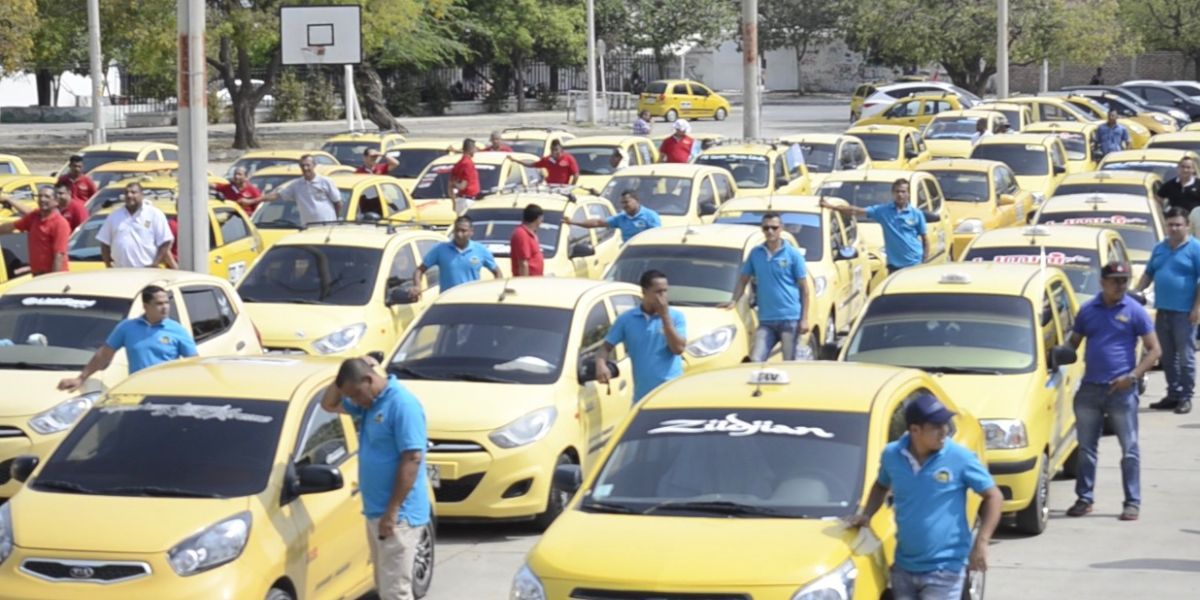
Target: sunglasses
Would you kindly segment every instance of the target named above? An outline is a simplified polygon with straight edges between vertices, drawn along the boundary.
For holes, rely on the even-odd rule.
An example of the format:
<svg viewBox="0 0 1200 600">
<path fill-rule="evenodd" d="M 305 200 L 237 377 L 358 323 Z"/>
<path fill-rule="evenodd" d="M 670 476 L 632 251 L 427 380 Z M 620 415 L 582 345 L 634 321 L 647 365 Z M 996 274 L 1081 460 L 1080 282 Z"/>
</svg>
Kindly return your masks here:
<svg viewBox="0 0 1200 600">
<path fill-rule="evenodd" d="M 781 229 L 781 226 L 762 225 L 764 226 L 761 227 L 763 231 L 772 231 Z"/>
</svg>

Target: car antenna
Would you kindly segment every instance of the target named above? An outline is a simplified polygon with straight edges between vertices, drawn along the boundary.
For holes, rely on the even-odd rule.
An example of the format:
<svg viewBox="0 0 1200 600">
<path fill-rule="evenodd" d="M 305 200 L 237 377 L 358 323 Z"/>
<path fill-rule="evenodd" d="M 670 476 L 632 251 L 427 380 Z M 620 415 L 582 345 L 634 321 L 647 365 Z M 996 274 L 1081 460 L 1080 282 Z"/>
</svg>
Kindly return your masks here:
<svg viewBox="0 0 1200 600">
<path fill-rule="evenodd" d="M 514 295 L 516 294 L 516 291 L 510 288 L 509 286 L 513 278 L 509 277 L 504 279 L 504 285 L 497 299 L 497 302 L 503 302 L 507 296 Z"/>
<path fill-rule="evenodd" d="M 327 235 L 324 241 L 324 244 L 329 244 L 334 230 L 334 225 L 330 224 L 327 234 Z"/>
</svg>

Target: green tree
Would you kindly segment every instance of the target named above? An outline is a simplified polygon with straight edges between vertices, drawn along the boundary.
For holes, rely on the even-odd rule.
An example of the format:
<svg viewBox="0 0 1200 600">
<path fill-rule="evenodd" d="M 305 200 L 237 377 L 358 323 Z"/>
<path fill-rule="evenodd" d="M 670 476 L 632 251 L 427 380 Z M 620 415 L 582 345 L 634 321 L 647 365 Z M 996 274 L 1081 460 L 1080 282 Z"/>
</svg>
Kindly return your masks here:
<svg viewBox="0 0 1200 600">
<path fill-rule="evenodd" d="M 626 42 L 631 48 L 652 50 L 659 68 L 659 77 L 663 76 L 670 54 L 669 48 L 674 45 L 694 42 L 699 44 L 711 46 L 733 37 L 738 23 L 738 16 L 733 2 L 706 0 L 628 0 L 629 24 L 626 30 Z"/>
<path fill-rule="evenodd" d="M 802 61 L 812 45 L 834 38 L 839 32 L 843 14 L 846 9 L 843 0 L 761 0 L 759 7 L 759 43 L 761 52 L 789 48 L 794 51 L 797 64 L 797 91 L 802 94 L 804 90 Z"/>
<path fill-rule="evenodd" d="M 32 57 L 34 50 L 33 38 L 38 27 L 37 8 L 34 0 L 5 0 L 3 7 L 0 7 L 0 49 L 0 70 L 12 72 L 18 70 Z"/>
<path fill-rule="evenodd" d="M 58 79 L 62 71 L 81 69 L 88 64 L 88 48 L 85 42 L 87 34 L 87 22 L 86 3 L 67 0 L 36 0 L 36 16 L 37 28 L 32 36 L 33 52 L 27 56 L 27 61 L 22 70 L 34 73 L 39 106 L 50 106 L 55 103 Z"/>
<path fill-rule="evenodd" d="M 1149 47 L 1162 50 L 1174 50 L 1182 53 L 1193 61 L 1195 79 L 1200 79 L 1200 8 L 1195 0 L 1124 0 L 1122 4 L 1123 13 L 1136 31 L 1140 32 Z"/>
</svg>

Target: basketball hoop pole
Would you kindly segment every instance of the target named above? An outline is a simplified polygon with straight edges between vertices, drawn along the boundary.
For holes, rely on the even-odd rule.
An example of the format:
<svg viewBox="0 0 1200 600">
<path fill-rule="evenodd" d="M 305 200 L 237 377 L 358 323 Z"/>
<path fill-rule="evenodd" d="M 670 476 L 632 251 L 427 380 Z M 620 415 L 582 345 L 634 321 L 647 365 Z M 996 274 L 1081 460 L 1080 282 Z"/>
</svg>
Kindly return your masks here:
<svg viewBox="0 0 1200 600">
<path fill-rule="evenodd" d="M 177 29 L 179 42 L 178 61 L 178 144 L 180 151 L 178 178 L 178 248 L 181 269 L 208 274 L 209 237 L 207 165 L 208 159 L 207 136 L 207 114 L 205 34 L 205 3 L 200 0 L 177 0 Z"/>
<path fill-rule="evenodd" d="M 348 64 L 344 66 L 344 101 L 347 125 L 347 131 L 351 132 L 355 131 L 354 120 L 354 103 L 355 105 L 353 78 L 353 66 Z"/>
</svg>

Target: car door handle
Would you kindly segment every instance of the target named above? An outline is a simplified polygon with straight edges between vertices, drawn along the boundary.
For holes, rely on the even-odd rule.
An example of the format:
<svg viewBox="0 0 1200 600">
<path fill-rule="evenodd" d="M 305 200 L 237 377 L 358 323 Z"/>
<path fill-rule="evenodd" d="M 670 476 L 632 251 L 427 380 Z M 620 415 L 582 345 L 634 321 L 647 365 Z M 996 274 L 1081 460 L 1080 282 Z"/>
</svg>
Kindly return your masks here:
<svg viewBox="0 0 1200 600">
<path fill-rule="evenodd" d="M 223 262 L 223 257 L 219 256 L 217 256 L 214 258 L 214 262 L 218 264 L 224 263 Z"/>
<path fill-rule="evenodd" d="M 351 497 L 357 496 L 360 492 L 360 488 L 358 482 L 352 482 L 351 487 Z"/>
<path fill-rule="evenodd" d="M 621 380 L 618 387 L 619 391 L 623 391 L 627 386 L 627 381 L 623 380 Z"/>
<path fill-rule="evenodd" d="M 246 342 L 244 341 L 239 341 L 236 346 L 236 350 L 240 351 L 241 350 L 246 346 Z"/>
</svg>

